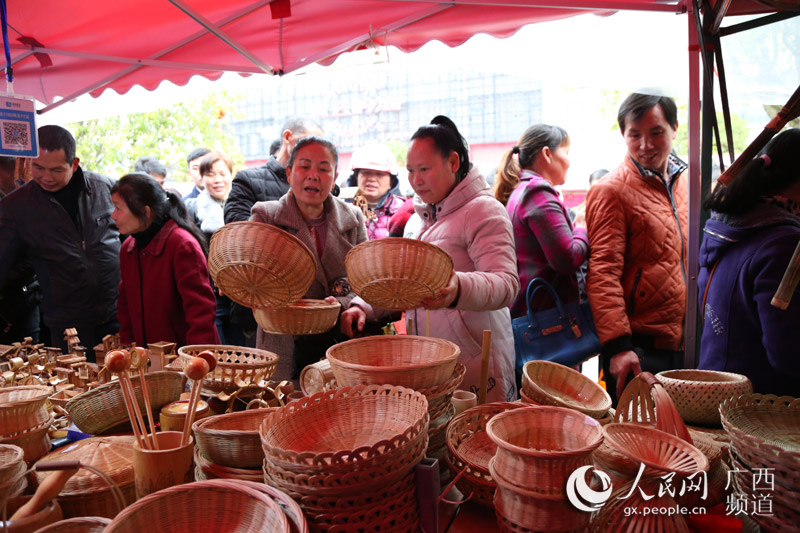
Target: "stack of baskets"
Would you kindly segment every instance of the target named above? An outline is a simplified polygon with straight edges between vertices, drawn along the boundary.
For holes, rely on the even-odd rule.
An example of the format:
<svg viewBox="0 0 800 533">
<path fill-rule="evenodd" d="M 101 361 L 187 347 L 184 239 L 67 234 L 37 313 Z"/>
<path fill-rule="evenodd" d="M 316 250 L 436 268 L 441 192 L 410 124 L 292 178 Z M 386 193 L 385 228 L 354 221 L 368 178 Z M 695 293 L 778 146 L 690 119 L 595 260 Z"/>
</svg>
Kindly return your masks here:
<svg viewBox="0 0 800 533">
<path fill-rule="evenodd" d="M 49 387 L 36 385 L 8 387 L 0 389 L 0 443 L 20 447 L 24 452 L 24 460 L 30 463 L 50 451 L 50 440 L 48 432 L 53 419 L 46 406 L 47 400 L 52 391 Z"/>
<path fill-rule="evenodd" d="M 94 437 L 78 441 L 67 447 L 61 448 L 43 457 L 39 462 L 80 461 L 81 464 L 94 467 L 105 473 L 121 491 L 126 506 L 135 501 L 135 493 L 133 461 L 133 452 L 134 436 L 108 436 L 106 437 Z M 121 510 L 112 493 L 112 489 L 105 480 L 87 468 L 80 468 L 67 482 L 59 494 L 58 501 L 66 518 L 93 516 L 112 518 Z M 41 483 L 50 473 L 46 472 L 37 472 L 37 482 Z"/>
<path fill-rule="evenodd" d="M 708 426 L 715 428 L 720 426 L 719 406 L 725 400 L 754 392 L 749 378 L 740 374 L 718 371 L 690 369 L 679 369 L 660 372 L 656 376 L 672 399 L 679 414 L 687 425 Z"/>
<path fill-rule="evenodd" d="M 590 515 L 573 507 L 566 495 L 567 480 L 576 469 L 592 464 L 592 453 L 603 440 L 602 428 L 596 420 L 572 409 L 548 406 L 510 410 L 496 415 L 486 425 L 489 438 L 497 445 L 497 452 L 489 464 L 490 475 L 498 485 L 493 502 L 501 531 L 586 531 Z"/>
<path fill-rule="evenodd" d="M 218 478 L 237 479 L 251 481 L 263 481 L 262 465 L 264 456 L 259 435 L 259 429 L 264 420 L 274 408 L 249 410 L 212 416 L 193 423 L 193 430 L 196 444 L 195 453 L 195 477 L 198 481 Z"/>
<path fill-rule="evenodd" d="M 800 511 L 797 505 L 797 495 L 800 491 L 800 400 L 787 396 L 778 397 L 773 395 L 749 394 L 723 401 L 720 407 L 721 421 L 730 438 L 730 457 L 732 465 L 731 478 L 740 499 L 745 499 L 752 505 L 760 500 L 771 500 L 771 513 L 751 514 L 750 518 L 767 531 L 795 530 L 800 522 Z M 772 474 L 774 483 L 764 477 L 766 473 Z"/>
<path fill-rule="evenodd" d="M 456 485 L 465 496 L 471 496 L 471 500 L 483 505 L 492 507 L 497 484 L 492 478 L 489 469 L 489 462 L 496 453 L 498 447 L 489 437 L 486 431 L 486 425 L 495 415 L 511 410 L 526 407 L 518 402 L 511 403 L 500 402 L 486 404 L 468 409 L 453 418 L 446 430 L 446 462 L 452 474 L 459 477 Z"/>
<path fill-rule="evenodd" d="M 222 345 L 188 345 L 178 349 L 180 365 L 185 366 L 192 358 L 205 351 L 212 352 L 218 361 L 215 368 L 205 376 L 203 383 L 203 391 L 212 395 L 222 392 L 231 393 L 241 389 L 243 385 L 256 384 L 268 381 L 275 371 L 278 361 L 278 356 L 271 352 L 254 348 Z M 253 389 L 259 390 L 257 386 Z"/>
<path fill-rule="evenodd" d="M 24 458 L 24 450 L 16 445 L 0 444 L 0 502 L 4 502 L 7 499 L 13 498 L 22 493 L 27 486 L 25 475 L 27 468 Z"/>
<path fill-rule="evenodd" d="M 324 392 L 293 402 L 270 413 L 260 428 L 261 441 L 265 456 L 264 466 L 266 483 L 290 495 L 300 506 L 314 528 L 325 530 L 334 528 L 338 531 L 377 530 L 413 531 L 418 527 L 415 477 L 414 468 L 426 451 L 428 422 L 427 401 L 423 395 L 407 388 L 383 385 L 350 387 Z"/>
<path fill-rule="evenodd" d="M 530 361 L 524 365 L 523 370 L 521 398 L 523 402 L 536 405 L 546 405 L 569 408 L 583 413 L 605 424 L 610 422 L 612 418 L 609 412 L 612 404 L 610 397 L 605 390 L 586 376 L 575 370 L 560 364 L 547 361 Z"/>
<path fill-rule="evenodd" d="M 429 443 L 426 456 L 443 459 L 446 448 L 446 426 L 456 413 L 450 401 L 454 392 L 461 383 L 466 372 L 465 366 L 457 361 L 461 350 L 457 345 L 449 341 L 437 338 L 406 335 L 386 335 L 356 339 L 337 344 L 328 349 L 327 357 L 337 383 L 344 387 L 362 385 L 380 385 L 387 384 L 414 389 L 427 397 L 429 412 Z"/>
</svg>

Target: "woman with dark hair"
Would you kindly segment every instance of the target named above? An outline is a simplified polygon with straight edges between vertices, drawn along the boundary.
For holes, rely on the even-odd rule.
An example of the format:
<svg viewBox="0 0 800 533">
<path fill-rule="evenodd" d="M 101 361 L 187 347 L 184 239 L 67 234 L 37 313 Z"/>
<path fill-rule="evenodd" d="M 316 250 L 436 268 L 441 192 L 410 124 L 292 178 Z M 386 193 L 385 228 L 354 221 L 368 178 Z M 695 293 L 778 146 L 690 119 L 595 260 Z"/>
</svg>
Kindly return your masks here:
<svg viewBox="0 0 800 533">
<path fill-rule="evenodd" d="M 761 155 L 750 162 L 728 187 L 718 185 L 703 206 L 712 211 L 711 219 L 706 223 L 700 253 L 699 294 L 703 319 L 699 368 L 739 373 L 750 377 L 755 392 L 800 396 L 800 360 L 797 356 L 797 348 L 800 344 L 800 295 L 796 289 L 787 309 L 783 310 L 770 304 L 800 239 L 800 129 L 790 129 L 779 134 L 768 143 Z"/>
<path fill-rule="evenodd" d="M 521 289 L 510 308 L 512 319 L 525 315 L 527 311 L 526 292 L 531 279 L 541 278 L 550 283 L 564 303 L 579 301 L 582 282 L 579 278 L 579 269 L 589 256 L 588 236 L 585 228 L 575 228 L 566 208 L 554 187 L 563 185 L 569 165 L 569 136 L 561 127 L 539 124 L 527 129 L 514 147 L 504 155 L 498 170 L 494 197 L 506 204 L 513 225 Z M 539 290 L 533 303 L 536 311 L 547 309 L 555 305 L 550 296 Z"/>
<path fill-rule="evenodd" d="M 415 213 L 405 226 L 405 236 L 434 244 L 448 252 L 454 260 L 454 272 L 446 287 L 438 294 L 422 303 L 423 309 L 408 310 L 407 314 L 413 321 L 415 334 L 425 333 L 425 309 L 430 310 L 430 335 L 455 342 L 461 349 L 460 361 L 468 368 L 462 387 L 477 391 L 480 385 L 481 347 L 483 330 L 493 331 L 487 401 L 508 401 L 516 399 L 513 337 L 508 306 L 519 291 L 512 227 L 507 213 L 501 204 L 495 200 L 484 178 L 470 163 L 468 145 L 449 118 L 438 116 L 428 125 L 420 127 L 412 137 L 407 159 L 410 183 L 416 194 L 414 200 Z M 375 309 L 357 297 L 341 319 L 343 332 L 350 336 L 363 329 L 366 319 L 383 315 L 384 311 Z"/>
<path fill-rule="evenodd" d="M 133 173 L 123 177 L 110 189 L 114 210 L 111 216 L 122 235 L 130 235 L 123 243 L 120 253 L 121 277 L 117 307 L 121 341 L 124 345 L 133 342 L 141 346 L 160 341 L 174 342 L 181 346 L 189 344 L 219 344 L 219 339 L 215 325 L 215 298 L 210 285 L 207 265 L 205 237 L 187 217 L 186 210 L 181 200 L 171 192 L 165 192 L 154 178 L 142 173 Z"/>
</svg>

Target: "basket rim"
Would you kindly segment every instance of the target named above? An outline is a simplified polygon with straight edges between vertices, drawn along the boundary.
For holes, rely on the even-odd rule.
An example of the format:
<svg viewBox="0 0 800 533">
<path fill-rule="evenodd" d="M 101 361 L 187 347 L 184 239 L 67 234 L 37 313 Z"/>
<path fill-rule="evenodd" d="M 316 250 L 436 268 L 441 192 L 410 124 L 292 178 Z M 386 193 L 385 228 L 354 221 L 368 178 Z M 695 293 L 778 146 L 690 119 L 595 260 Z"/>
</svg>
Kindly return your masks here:
<svg viewBox="0 0 800 533">
<path fill-rule="evenodd" d="M 747 377 L 741 374 L 731 372 L 701 369 L 672 369 L 657 373 L 656 376 L 660 381 L 663 378 L 674 382 L 678 382 L 685 386 L 689 386 L 696 384 L 738 385 L 750 381 Z M 698 379 L 694 380 L 675 376 L 675 374 L 695 374 L 699 376 L 707 375 L 708 376 L 718 376 L 720 379 L 715 380 Z"/>
<path fill-rule="evenodd" d="M 376 247 L 380 248 L 393 244 L 400 244 L 413 247 L 423 248 L 442 257 L 449 262 L 451 269 L 455 267 L 451 254 L 441 247 L 423 240 L 401 237 L 385 237 L 380 239 L 367 240 L 351 248 L 346 255 L 345 262 L 347 265 L 348 257 L 352 261 L 356 255 L 372 248 Z"/>
<path fill-rule="evenodd" d="M 26 398 L 12 401 L 0 403 L 0 416 L 9 411 L 33 403 L 42 402 L 46 401 L 49 396 L 53 394 L 52 387 L 44 385 L 19 385 L 21 386 L 5 387 L 0 388 L 0 397 L 10 394 L 15 391 L 24 390 L 39 391 L 39 394 L 34 394 Z"/>
<path fill-rule="evenodd" d="M 719 407 L 720 418 L 724 429 L 732 439 L 743 442 L 762 453 L 767 452 L 774 457 L 773 460 L 790 463 L 796 468 L 800 467 L 800 450 L 786 449 L 764 440 L 761 436 L 748 433 L 741 429 L 730 419 L 731 415 L 737 411 L 757 406 L 763 406 L 777 411 L 786 410 L 800 413 L 800 399 L 789 396 L 778 396 L 771 394 L 765 394 L 754 393 L 739 396 L 738 398 L 730 398 L 723 401 Z"/>
<path fill-rule="evenodd" d="M 435 337 L 429 337 L 414 335 L 379 335 L 381 336 L 366 337 L 351 339 L 331 346 L 326 352 L 326 358 L 336 364 L 343 368 L 360 371 L 368 371 L 379 369 L 383 372 L 393 370 L 407 372 L 449 364 L 458 360 L 460 353 L 460 347 L 451 341 Z M 394 342 L 407 342 L 411 340 L 415 341 L 422 340 L 456 349 L 446 357 L 431 363 L 405 364 L 398 366 L 387 366 L 369 365 L 344 361 L 332 355 L 343 346 L 351 347 L 358 344 L 369 344 L 375 342 L 389 343 Z M 448 376 L 448 381 L 454 376 Z M 430 389 L 435 387 L 426 387 Z"/>
<path fill-rule="evenodd" d="M 270 407 L 266 408 L 252 409 L 228 413 L 223 413 L 203 418 L 194 422 L 191 431 L 215 437 L 228 435 L 232 436 L 243 435 L 251 435 L 258 436 L 260 427 L 263 422 L 263 418 L 267 417 L 271 412 L 277 409 L 277 407 Z M 255 430 L 214 429 L 214 424 L 222 420 L 227 420 L 250 417 L 262 419 Z"/>
<path fill-rule="evenodd" d="M 697 466 L 697 471 L 708 471 L 709 465 L 708 459 L 704 453 L 692 444 L 673 434 L 665 432 L 647 425 L 623 422 L 606 425 L 603 429 L 607 443 L 614 450 L 631 460 L 640 462 L 657 470 L 673 472 L 684 475 L 684 472 L 658 463 L 649 458 L 644 458 L 637 456 L 629 450 L 627 446 L 621 445 L 614 434 L 619 431 L 643 432 L 661 440 L 671 441 L 676 448 L 683 448 L 685 453 L 693 455 Z"/>
<path fill-rule="evenodd" d="M 536 391 L 555 403 L 559 406 L 574 409 L 587 414 L 595 413 L 600 414 L 607 411 L 612 407 L 612 403 L 609 393 L 582 373 L 564 365 L 550 361 L 538 360 L 533 360 L 525 363 L 523 367 L 523 388 L 525 388 L 525 384 L 529 383 Z M 592 406 L 580 403 L 579 399 L 570 397 L 569 399 L 560 398 L 549 393 L 540 387 L 529 375 L 528 369 L 537 368 L 552 368 L 559 372 L 563 372 L 585 384 L 588 384 L 592 386 L 591 390 L 594 391 L 599 400 Z"/>
</svg>

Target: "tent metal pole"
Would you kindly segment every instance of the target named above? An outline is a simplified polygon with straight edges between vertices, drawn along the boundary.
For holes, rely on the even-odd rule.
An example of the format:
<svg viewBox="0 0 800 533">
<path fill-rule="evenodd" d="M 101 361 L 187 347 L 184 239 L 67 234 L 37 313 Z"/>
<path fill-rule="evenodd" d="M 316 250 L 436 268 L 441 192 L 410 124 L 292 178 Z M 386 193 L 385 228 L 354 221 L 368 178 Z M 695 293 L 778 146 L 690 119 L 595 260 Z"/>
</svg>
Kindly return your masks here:
<svg viewBox="0 0 800 533">
<path fill-rule="evenodd" d="M 378 0 L 389 2 L 427 3 L 447 5 L 452 7 L 465 6 L 528 8 L 540 9 L 545 8 L 571 10 L 612 11 L 652 11 L 681 13 L 685 12 L 684 2 L 677 2 L 673 4 L 663 4 L 616 2 L 612 0 L 546 0 L 523 2 L 501 2 L 474 0 L 452 0 L 448 2 L 442 2 L 442 0 Z"/>
<path fill-rule="evenodd" d="M 719 33 L 721 37 L 756 28 L 789 19 L 800 15 L 800 11 L 787 11 L 766 16 L 753 20 L 733 25 L 728 27 L 720 28 Z"/>
<path fill-rule="evenodd" d="M 689 59 L 689 95 L 688 142 L 689 146 L 688 215 L 689 222 L 687 252 L 687 285 L 686 300 L 684 368 L 696 368 L 699 342 L 699 336 L 697 331 L 698 319 L 698 303 L 697 282 L 700 236 L 700 213 L 701 209 L 700 184 L 701 180 L 700 165 L 700 50 L 698 30 L 692 12 L 687 18 L 688 25 Z M 696 2 L 691 2 L 690 10 L 698 9 Z"/>
</svg>

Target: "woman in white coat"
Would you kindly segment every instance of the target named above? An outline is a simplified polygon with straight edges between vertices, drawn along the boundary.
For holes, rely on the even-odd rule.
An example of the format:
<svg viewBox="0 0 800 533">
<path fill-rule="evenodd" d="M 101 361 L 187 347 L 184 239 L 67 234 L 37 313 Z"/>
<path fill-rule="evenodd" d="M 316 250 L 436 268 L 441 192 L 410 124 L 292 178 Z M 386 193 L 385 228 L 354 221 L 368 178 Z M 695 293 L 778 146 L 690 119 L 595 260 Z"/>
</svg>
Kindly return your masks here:
<svg viewBox="0 0 800 533">
<path fill-rule="evenodd" d="M 439 115 L 428 125 L 422 126 L 412 137 L 407 157 L 409 180 L 416 194 L 414 200 L 415 213 L 406 225 L 404 236 L 429 242 L 446 250 L 453 257 L 455 272 L 447 286 L 434 298 L 424 301 L 422 309 L 408 310 L 406 315 L 413 319 L 415 331 L 409 333 L 420 334 L 420 325 L 425 325 L 425 309 L 430 310 L 430 335 L 455 342 L 461 349 L 460 361 L 468 368 L 461 388 L 477 392 L 480 384 L 482 330 L 492 330 L 492 342 L 487 401 L 513 401 L 517 396 L 514 374 L 514 343 L 508 306 L 520 290 L 512 225 L 506 210 L 494 197 L 483 177 L 469 164 L 467 144 L 451 120 Z M 342 331 L 350 337 L 362 329 L 366 320 L 380 317 L 384 311 L 375 309 L 359 298 L 355 298 L 341 319 Z"/>
</svg>

